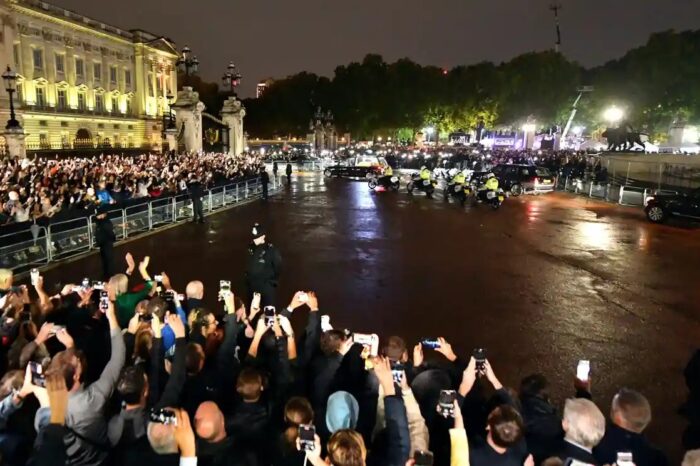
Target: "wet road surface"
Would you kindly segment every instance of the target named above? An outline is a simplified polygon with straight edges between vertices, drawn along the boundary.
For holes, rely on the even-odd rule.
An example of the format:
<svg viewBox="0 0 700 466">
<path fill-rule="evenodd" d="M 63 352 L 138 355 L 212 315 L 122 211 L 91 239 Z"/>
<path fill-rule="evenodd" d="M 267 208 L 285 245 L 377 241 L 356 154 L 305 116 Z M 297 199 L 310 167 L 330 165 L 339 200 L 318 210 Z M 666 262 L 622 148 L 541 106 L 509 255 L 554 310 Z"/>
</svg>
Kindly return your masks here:
<svg viewBox="0 0 700 466">
<path fill-rule="evenodd" d="M 692 352 L 700 343 L 700 230 L 688 227 L 651 225 L 641 211 L 563 194 L 508 199 L 499 212 L 480 205 L 472 208 L 402 193 L 370 194 L 365 183 L 323 178 L 315 174 L 300 174 L 285 191 L 265 202 L 260 201 L 208 217 L 206 226 L 187 224 L 118 246 L 119 258 L 129 250 L 136 256 L 151 255 L 151 274 L 165 270 L 181 293 L 187 281 L 197 278 L 205 283 L 205 300 L 213 309 L 219 279 L 241 283 L 251 225 L 260 220 L 283 255 L 283 273 L 278 296 L 280 308 L 298 288 L 318 292 L 322 311 L 330 312 L 333 325 L 382 336 L 402 335 L 411 346 L 421 337 L 445 336 L 460 354 L 468 355 L 474 347 L 487 347 L 492 366 L 505 385 L 516 387 L 523 376 L 540 371 L 550 379 L 552 396 L 560 404 L 573 393 L 572 383 L 578 359 L 591 359 L 594 399 L 607 416 L 612 395 L 622 386 L 638 389 L 650 399 L 655 415 L 648 434 L 678 462 L 681 456 L 680 437 L 686 422 L 674 413 L 687 394 L 681 372 Z M 47 281 L 78 282 L 84 276 L 99 277 L 99 257 L 94 255 L 46 272 Z M 293 322 L 300 327 L 305 312 Z"/>
</svg>

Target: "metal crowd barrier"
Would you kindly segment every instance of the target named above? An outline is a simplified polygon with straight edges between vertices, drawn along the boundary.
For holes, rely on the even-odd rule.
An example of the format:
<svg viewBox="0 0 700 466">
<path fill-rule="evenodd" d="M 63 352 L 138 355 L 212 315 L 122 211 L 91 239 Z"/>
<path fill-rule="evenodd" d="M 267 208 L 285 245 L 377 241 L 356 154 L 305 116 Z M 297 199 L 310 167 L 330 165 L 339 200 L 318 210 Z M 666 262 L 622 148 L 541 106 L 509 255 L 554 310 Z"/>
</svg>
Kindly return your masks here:
<svg viewBox="0 0 700 466">
<path fill-rule="evenodd" d="M 556 190 L 579 194 L 590 198 L 614 202 L 623 205 L 644 207 L 647 199 L 654 191 L 648 188 L 622 185 L 611 183 L 600 183 L 593 181 L 589 181 L 579 178 L 574 178 L 567 177 L 557 179 Z"/>
<path fill-rule="evenodd" d="M 94 215 L 87 217 L 54 223 L 47 227 L 34 225 L 28 230 L 22 231 L 0 236 L 0 268 L 8 268 L 18 273 L 53 262 L 80 255 L 97 248 L 94 235 Z M 193 210 L 190 195 L 180 195 L 172 197 L 157 199 L 138 205 L 106 212 L 113 224 L 117 240 L 122 240 L 181 221 L 192 218 Z M 205 214 L 242 202 L 260 197 L 263 190 L 262 184 L 259 179 L 252 179 L 213 188 L 204 193 L 202 200 Z M 271 194 L 279 190 L 280 186 L 277 179 L 271 176 L 268 192 Z"/>
</svg>

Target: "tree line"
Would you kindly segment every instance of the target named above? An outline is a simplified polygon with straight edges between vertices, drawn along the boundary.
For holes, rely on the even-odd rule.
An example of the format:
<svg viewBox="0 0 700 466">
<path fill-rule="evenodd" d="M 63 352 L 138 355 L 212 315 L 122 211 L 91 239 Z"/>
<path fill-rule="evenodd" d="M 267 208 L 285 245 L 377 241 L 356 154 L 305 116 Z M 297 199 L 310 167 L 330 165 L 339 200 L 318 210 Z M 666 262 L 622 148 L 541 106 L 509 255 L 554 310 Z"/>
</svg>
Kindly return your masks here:
<svg viewBox="0 0 700 466">
<path fill-rule="evenodd" d="M 362 62 L 337 67 L 332 78 L 302 72 L 274 82 L 260 99 L 246 99 L 246 130 L 251 137 L 303 136 L 309 132 L 309 123 L 318 107 L 332 111 L 339 133 L 350 132 L 354 138 L 366 138 L 379 135 L 409 138 L 413 132 L 430 125 L 442 133 L 474 129 L 481 120 L 486 128 L 519 127 L 529 119 L 534 120 L 540 129 L 565 124 L 580 86 L 593 86 L 594 90 L 581 99 L 576 122 L 591 131 L 602 129 L 605 125 L 602 115 L 606 107 L 616 105 L 624 109 L 627 121 L 634 127 L 646 132 L 656 139 L 662 139 L 675 118 L 693 121 L 700 116 L 700 30 L 679 32 L 669 31 L 652 34 L 646 44 L 629 51 L 622 57 L 598 67 L 587 69 L 553 51 L 525 53 L 501 64 L 486 62 L 445 70 L 432 66 L 422 66 L 406 58 L 388 64 L 380 55 L 368 54 Z M 216 109 L 222 99 L 214 95 L 216 86 L 209 86 L 202 100 L 209 98 Z"/>
</svg>

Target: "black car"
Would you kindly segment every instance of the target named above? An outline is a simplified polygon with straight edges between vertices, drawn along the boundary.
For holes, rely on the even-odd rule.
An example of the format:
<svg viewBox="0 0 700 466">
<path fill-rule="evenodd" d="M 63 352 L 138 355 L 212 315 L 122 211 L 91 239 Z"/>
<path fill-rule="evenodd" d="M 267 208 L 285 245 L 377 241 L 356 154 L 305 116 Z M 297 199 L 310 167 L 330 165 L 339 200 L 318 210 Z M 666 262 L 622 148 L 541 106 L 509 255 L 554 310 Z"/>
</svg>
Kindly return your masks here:
<svg viewBox="0 0 700 466">
<path fill-rule="evenodd" d="M 688 193 L 682 193 L 666 194 L 658 193 L 650 197 L 646 201 L 646 205 L 645 210 L 647 218 L 652 222 L 657 223 L 661 223 L 670 217 L 679 217 L 697 220 L 700 220 L 700 187 Z"/>
<path fill-rule="evenodd" d="M 379 175 L 381 171 L 381 168 L 374 166 L 341 165 L 340 165 L 333 165 L 332 167 L 328 167 L 322 172 L 326 176 L 334 176 L 346 178 L 368 178 L 370 174 L 375 174 Z"/>
<path fill-rule="evenodd" d="M 500 164 L 493 168 L 492 170 L 499 182 L 501 188 L 505 191 L 509 191 L 514 196 L 518 196 L 522 194 L 531 193 L 537 194 L 544 193 L 553 192 L 555 187 L 555 178 L 547 168 L 530 165 L 522 165 Z"/>
</svg>

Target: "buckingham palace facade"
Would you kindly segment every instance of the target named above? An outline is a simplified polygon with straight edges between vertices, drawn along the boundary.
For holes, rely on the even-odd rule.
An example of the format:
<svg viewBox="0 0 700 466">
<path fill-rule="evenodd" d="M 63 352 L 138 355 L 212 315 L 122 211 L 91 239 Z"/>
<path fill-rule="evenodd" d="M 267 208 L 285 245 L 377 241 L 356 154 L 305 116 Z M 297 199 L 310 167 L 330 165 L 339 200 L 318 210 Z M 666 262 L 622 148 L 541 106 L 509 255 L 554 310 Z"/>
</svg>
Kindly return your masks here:
<svg viewBox="0 0 700 466">
<path fill-rule="evenodd" d="M 27 149 L 32 150 L 67 150 L 83 148 L 140 148 L 159 151 L 162 143 L 163 116 L 169 113 L 168 95 L 175 94 L 177 87 L 177 51 L 172 40 L 140 30 L 124 30 L 47 3 L 35 0 L 0 0 L 0 70 L 5 71 L 8 66 L 18 74 L 15 104 L 18 119 L 25 129 Z M 3 126 L 9 115 L 9 100 L 3 87 L 0 97 L 0 118 Z"/>
</svg>

